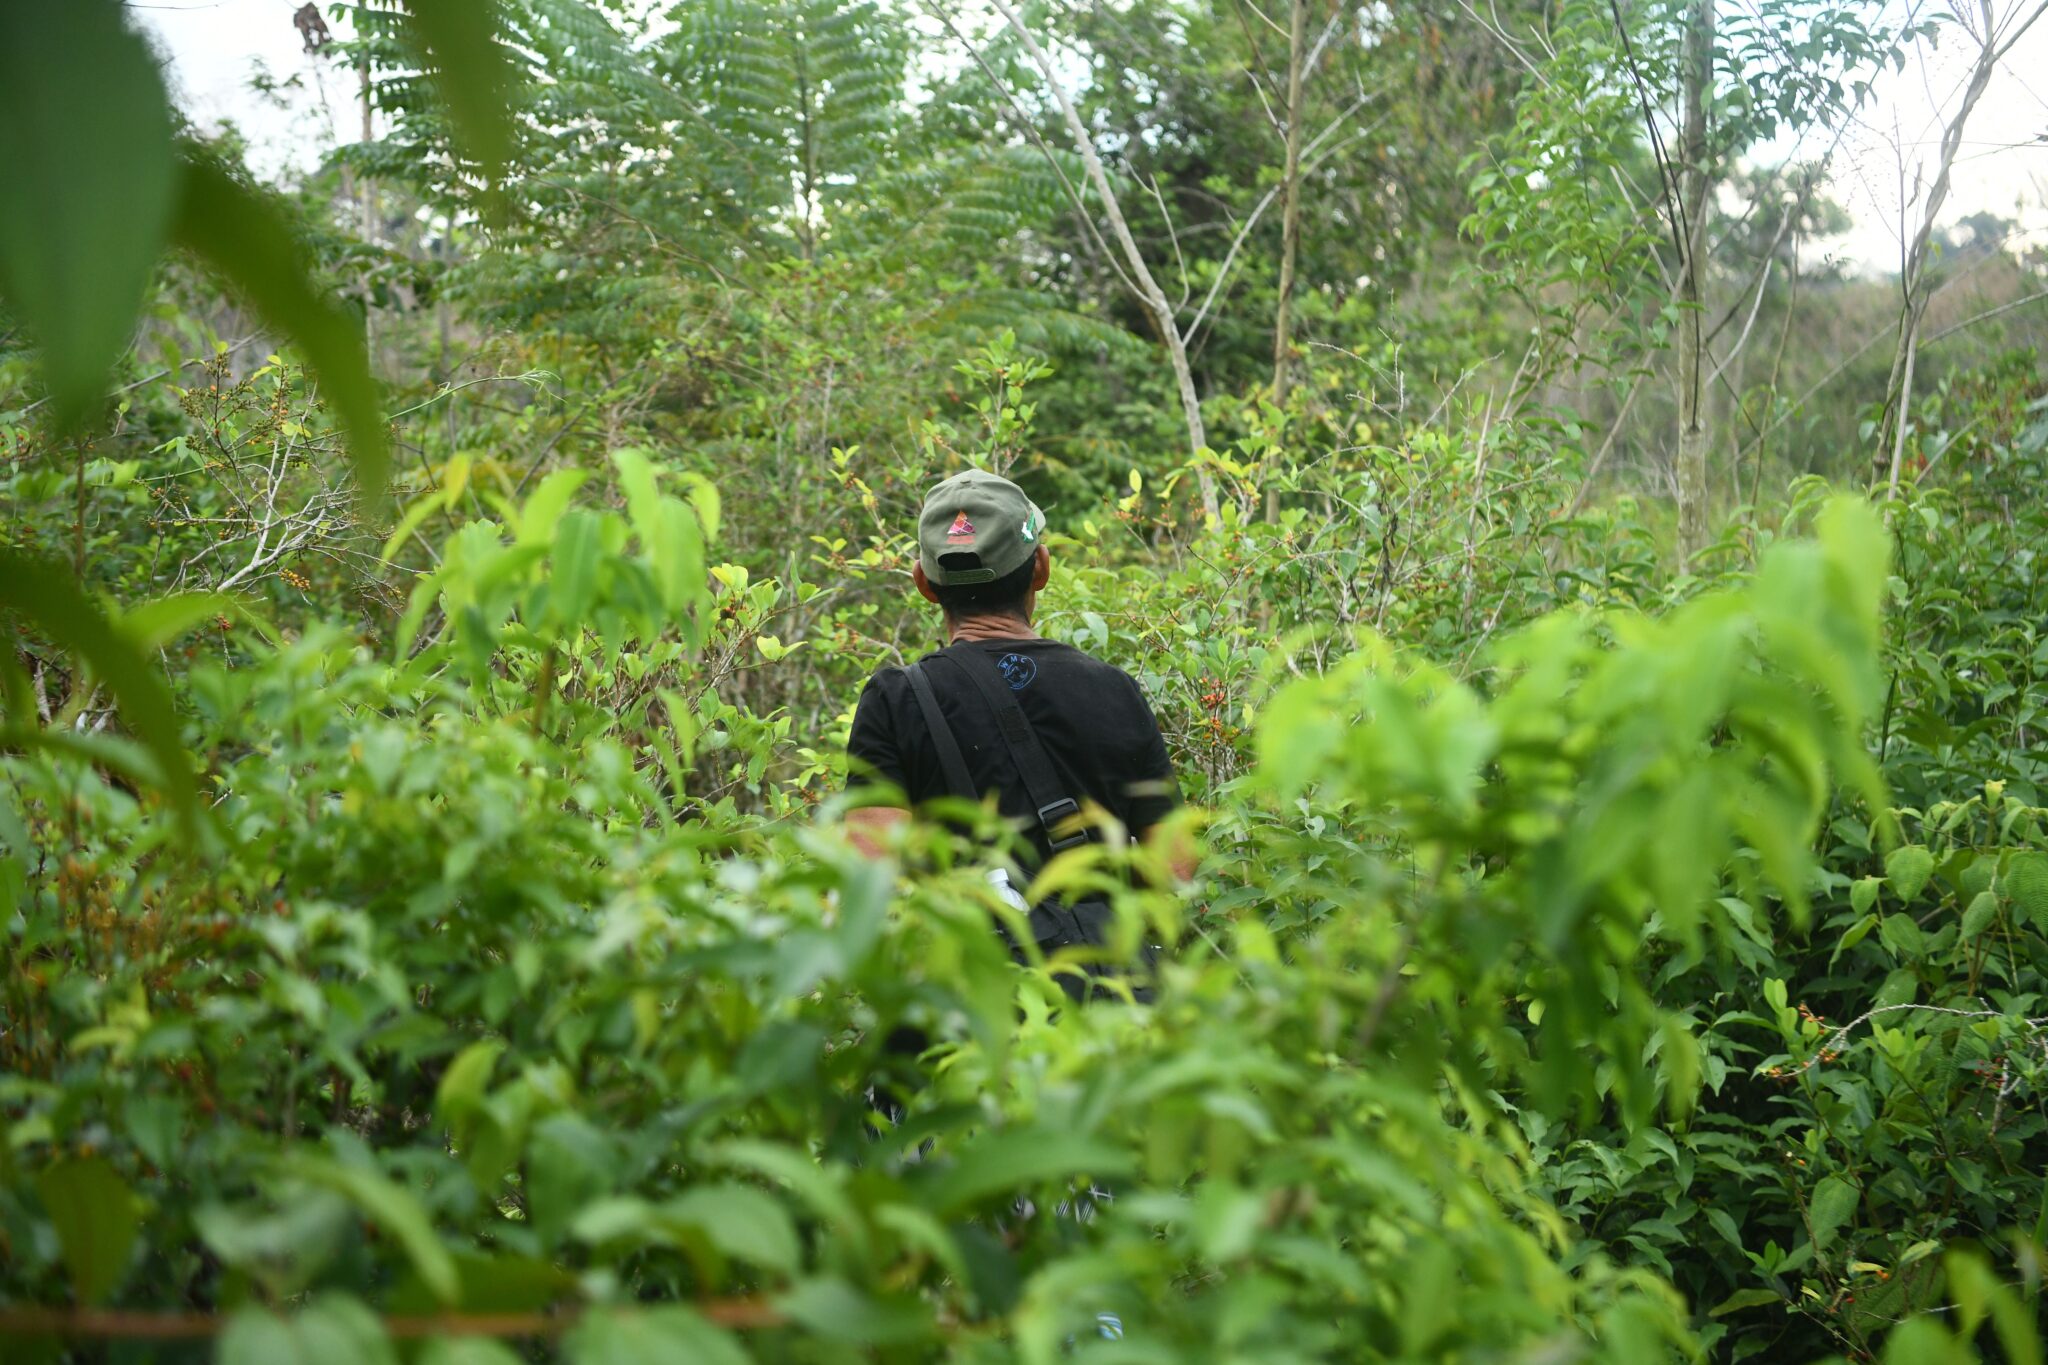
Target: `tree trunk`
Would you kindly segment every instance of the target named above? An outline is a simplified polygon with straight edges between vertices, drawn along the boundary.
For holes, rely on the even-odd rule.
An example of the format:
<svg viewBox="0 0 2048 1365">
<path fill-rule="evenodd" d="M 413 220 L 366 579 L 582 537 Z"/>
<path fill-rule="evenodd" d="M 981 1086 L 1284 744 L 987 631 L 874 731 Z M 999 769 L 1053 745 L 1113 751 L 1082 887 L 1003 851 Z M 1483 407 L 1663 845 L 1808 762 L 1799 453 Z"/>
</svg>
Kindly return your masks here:
<svg viewBox="0 0 2048 1365">
<path fill-rule="evenodd" d="M 1303 115 L 1303 84 L 1308 0 L 1293 0 L 1289 39 L 1283 186 L 1282 243 L 1274 327 L 1272 391 L 1276 406 L 1284 405 L 1288 391 L 1290 351 L 1290 308 L 1295 279 L 1299 236 L 1300 163 Z"/>
<path fill-rule="evenodd" d="M 1927 198 L 1920 224 L 1901 266 L 1902 307 L 1900 329 L 1886 391 L 1884 421 L 1875 458 L 1881 471 L 1888 467 L 1886 498 L 1894 497 L 1900 477 L 1907 429 L 1919 327 L 1929 299 L 1926 275 L 1930 239 L 1950 186 L 1951 171 L 1967 122 L 1983 94 L 2006 46 L 2001 49 L 1991 0 L 1980 0 L 1980 16 L 1983 27 L 1979 56 L 1956 116 L 1944 126 L 1939 147 L 1937 174 Z M 2038 8 L 2027 26 L 2042 14 Z"/>
<path fill-rule="evenodd" d="M 1711 196 L 1706 123 L 1707 97 L 1711 87 L 1715 17 L 1713 0 L 1692 0 L 1686 22 L 1683 56 L 1684 109 L 1680 151 L 1682 160 L 1679 204 L 1683 242 L 1680 288 L 1682 307 L 1678 345 L 1679 423 L 1676 481 L 1681 556 L 1688 562 L 1708 542 L 1707 460 L 1711 431 L 1707 415 L 1703 293 L 1706 226 Z"/>
<path fill-rule="evenodd" d="M 1060 81 L 1049 58 L 1007 0 L 991 0 L 1040 71 L 1047 88 L 1057 102 L 1090 181 L 1103 202 L 1104 212 L 1141 302 L 1156 320 L 1174 372 L 1188 434 L 1191 460 L 1200 460 L 1207 447 L 1205 428 L 1185 346 L 1173 308 L 1150 271 L 1122 213 L 1092 139 Z M 1197 463 L 1195 473 L 1205 516 L 1213 525 L 1221 511 L 1214 479 L 1208 468 Z"/>
</svg>

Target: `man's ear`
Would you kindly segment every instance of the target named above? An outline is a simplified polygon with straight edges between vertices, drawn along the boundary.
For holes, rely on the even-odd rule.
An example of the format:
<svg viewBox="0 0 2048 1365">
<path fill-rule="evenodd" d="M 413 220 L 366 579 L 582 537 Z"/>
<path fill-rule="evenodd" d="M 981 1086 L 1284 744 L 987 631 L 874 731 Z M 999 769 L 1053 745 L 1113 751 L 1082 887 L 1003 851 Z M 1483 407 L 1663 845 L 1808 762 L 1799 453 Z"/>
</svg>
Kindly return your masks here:
<svg viewBox="0 0 2048 1365">
<path fill-rule="evenodd" d="M 1042 544 L 1035 549 L 1035 564 L 1030 585 L 1034 592 L 1041 591 L 1046 587 L 1049 580 L 1050 559 L 1048 549 Z"/>
<path fill-rule="evenodd" d="M 923 568 L 921 562 L 913 562 L 913 576 L 914 582 L 920 594 L 928 601 L 937 604 L 939 600 L 929 581 Z"/>
</svg>

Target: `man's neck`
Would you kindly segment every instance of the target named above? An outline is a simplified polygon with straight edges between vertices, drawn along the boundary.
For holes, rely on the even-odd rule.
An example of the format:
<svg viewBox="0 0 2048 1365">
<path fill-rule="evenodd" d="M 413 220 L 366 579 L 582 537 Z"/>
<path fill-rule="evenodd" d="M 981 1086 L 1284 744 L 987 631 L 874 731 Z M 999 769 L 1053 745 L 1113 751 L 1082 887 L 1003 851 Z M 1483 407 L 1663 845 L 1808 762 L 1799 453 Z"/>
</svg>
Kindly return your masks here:
<svg viewBox="0 0 2048 1365">
<path fill-rule="evenodd" d="M 986 615 L 955 619 L 949 618 L 946 623 L 951 643 L 993 640 L 1039 638 L 1030 623 L 1022 618 L 1006 615 Z"/>
</svg>

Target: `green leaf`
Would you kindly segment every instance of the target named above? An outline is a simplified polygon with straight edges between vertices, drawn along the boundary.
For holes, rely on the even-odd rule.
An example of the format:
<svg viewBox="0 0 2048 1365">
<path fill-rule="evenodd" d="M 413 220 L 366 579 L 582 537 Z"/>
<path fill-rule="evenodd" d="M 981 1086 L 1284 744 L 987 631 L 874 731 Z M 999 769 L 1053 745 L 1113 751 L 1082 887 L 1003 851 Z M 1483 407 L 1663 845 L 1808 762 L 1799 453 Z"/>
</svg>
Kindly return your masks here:
<svg viewBox="0 0 2048 1365">
<path fill-rule="evenodd" d="M 1957 1341 L 1934 1319 L 1924 1316 L 1915 1316 L 1902 1323 L 1885 1338 L 1884 1365 L 1962 1365 L 1976 1360 L 1976 1356 Z"/>
<path fill-rule="evenodd" d="M 0 6 L 0 293 L 39 344 L 53 412 L 60 427 L 73 428 L 93 414 L 105 395 L 108 372 L 126 346 L 165 240 L 173 199 L 172 126 L 158 65 L 113 0 L 15 0 Z"/>
<path fill-rule="evenodd" d="M 188 149 L 181 166 L 172 237 L 240 291 L 269 324 L 294 340 L 319 376 L 323 395 L 339 413 L 349 432 L 351 457 L 360 494 L 371 507 L 382 505 L 388 476 L 386 426 L 370 371 L 361 321 L 316 287 L 286 218 L 271 199 L 244 186 L 200 150 Z"/>
<path fill-rule="evenodd" d="M 699 1226 L 721 1252 L 771 1270 L 792 1274 L 800 1264 L 801 1250 L 793 1220 L 779 1201 L 759 1188 L 735 1183 L 724 1183 L 690 1189 L 660 1206 L 661 1218 Z"/>
<path fill-rule="evenodd" d="M 598 566 L 603 546 L 604 516 L 588 509 L 575 509 L 562 516 L 556 531 L 549 582 L 548 615 L 566 631 L 584 623 L 596 595 Z"/>
<path fill-rule="evenodd" d="M 2011 857 L 2000 880 L 2000 888 L 2005 896 L 2011 899 L 2017 911 L 2042 932 L 2048 933 L 2048 854 L 2022 853 Z"/>
<path fill-rule="evenodd" d="M 789 1275 L 800 1266 L 801 1248 L 793 1219 L 773 1197 L 752 1186 L 729 1183 L 695 1188 L 658 1206 L 632 1196 L 601 1198 L 580 1207 L 569 1228 L 575 1239 L 598 1247 L 610 1244 L 692 1246 L 706 1243 L 722 1254 Z"/>
<path fill-rule="evenodd" d="M 585 1316 L 565 1341 L 565 1354 L 571 1365 L 748 1365 L 749 1356 L 730 1335 L 685 1306 L 668 1306 L 655 1308 L 596 1311 Z"/>
<path fill-rule="evenodd" d="M 1816 1187 L 1810 1200 L 1808 1214 L 1816 1253 L 1824 1253 L 1840 1230 L 1853 1216 L 1860 1198 L 1860 1192 L 1854 1184 L 1839 1176 L 1830 1176 L 1823 1179 Z"/>
<path fill-rule="evenodd" d="M 80 591 L 69 572 L 51 562 L 12 549 L 0 548 L 0 609 L 15 609 L 59 645 L 82 659 L 112 695 L 126 724 L 157 762 L 160 789 L 191 832 L 197 834 L 199 818 L 195 781 L 180 735 L 179 723 L 169 692 L 146 655 L 104 619 L 94 604 Z"/>
<path fill-rule="evenodd" d="M 463 1049 L 446 1068 L 436 1092 L 435 1109 L 436 1116 L 455 1133 L 463 1132 L 468 1120 L 482 1107 L 493 1066 L 505 1049 L 505 1042 L 497 1039 L 482 1039 Z"/>
<path fill-rule="evenodd" d="M 431 73 L 433 87 L 444 103 L 465 149 L 483 165 L 488 180 L 496 182 L 510 153 L 512 137 L 511 104 L 516 74 L 505 50 L 498 41 L 498 6 L 495 0 L 408 0 L 409 18 L 401 33 Z"/>
<path fill-rule="evenodd" d="M 2001 1282 L 1989 1264 L 1979 1255 L 1959 1249 L 1945 1256 L 1946 1281 L 1958 1310 L 1958 1332 L 1965 1340 L 1972 1338 L 1988 1315 L 2006 1358 L 2015 1365 L 2042 1365 L 2043 1355 L 2040 1319 L 2009 1286 Z"/>
<path fill-rule="evenodd" d="M 1775 1304 L 1785 1303 L 1783 1296 L 1773 1290 L 1761 1288 L 1751 1288 L 1737 1291 L 1709 1310 L 1709 1317 L 1722 1317 L 1747 1308 Z"/>
<path fill-rule="evenodd" d="M 832 1173 L 810 1158 L 787 1147 L 752 1139 L 737 1139 L 710 1145 L 704 1153 L 707 1160 L 749 1170 L 782 1181 L 809 1209 L 839 1231 L 856 1255 L 865 1255 L 869 1242 L 866 1226 L 855 1206 Z"/>
<path fill-rule="evenodd" d="M 1868 913 L 1876 901 L 1881 879 L 1874 877 L 1864 877 L 1858 879 L 1852 884 L 1850 898 L 1852 907 L 1859 915 Z"/>
<path fill-rule="evenodd" d="M 348 1231 L 361 1221 L 346 1199 L 333 1191 L 290 1184 L 277 1192 L 274 1213 L 259 1205 L 201 1204 L 192 1214 L 193 1228 L 224 1265 L 260 1280 L 274 1295 L 287 1297 L 300 1292 L 329 1260 Z"/>
<path fill-rule="evenodd" d="M 522 1365 L 522 1358 L 503 1343 L 484 1337 L 469 1336 L 431 1340 L 422 1347 L 416 1359 L 416 1365 Z"/>
<path fill-rule="evenodd" d="M 292 1325 L 274 1313 L 257 1308 L 243 1308 L 230 1318 L 218 1341 L 215 1358 L 217 1365 L 289 1365 L 297 1356 L 297 1337 Z"/>
<path fill-rule="evenodd" d="M 436 1234 L 426 1213 L 413 1195 L 379 1172 L 307 1154 L 289 1158 L 286 1169 L 311 1183 L 334 1190 L 350 1200 L 399 1244 L 420 1279 L 442 1304 L 453 1307 L 459 1294 L 459 1277 L 454 1260 Z"/>
<path fill-rule="evenodd" d="M 118 1284 L 127 1270 L 140 1225 L 134 1198 L 123 1181 L 103 1158 L 94 1157 L 60 1162 L 45 1169 L 36 1179 L 37 1194 L 53 1224 L 77 1302 L 90 1305 L 102 1301 Z"/>
<path fill-rule="evenodd" d="M 235 609 L 232 599 L 222 594 L 206 592 L 176 593 L 149 601 L 123 612 L 114 624 L 140 651 L 152 652 L 168 644 L 201 622 Z"/>
<path fill-rule="evenodd" d="M 283 1318 L 263 1310 L 245 1309 L 235 1315 L 222 1335 L 216 1357 L 218 1365 L 396 1365 L 397 1358 L 379 1319 L 357 1300 L 343 1295 L 324 1295 L 316 1298 L 292 1318 Z"/>
<path fill-rule="evenodd" d="M 940 1211 L 963 1208 L 993 1194 L 1017 1190 L 1021 1187 L 1082 1174 L 1115 1175 L 1130 1169 L 1129 1154 L 1087 1135 L 1067 1130 L 1034 1126 L 1005 1129 L 982 1136 L 967 1144 L 958 1154 L 953 1165 L 933 1179 L 925 1192 L 927 1205 Z"/>
<path fill-rule="evenodd" d="M 1998 899 L 1993 893 L 1987 891 L 1976 894 L 1962 916 L 1960 931 L 1961 937 L 1967 941 L 1975 938 L 1995 921 L 1998 913 Z"/>
<path fill-rule="evenodd" d="M 1722 1237 L 1738 1251 L 1743 1250 L 1743 1244 L 1738 1224 L 1723 1208 L 1709 1207 L 1706 1211 L 1707 1220 Z"/>
<path fill-rule="evenodd" d="M 1902 902 L 1909 903 L 1917 897 L 1932 875 L 1934 861 L 1928 849 L 1920 845 L 1905 845 L 1892 851 L 1884 861 L 1887 880 Z"/>
<path fill-rule="evenodd" d="M 926 1339 L 933 1333 L 929 1310 L 916 1300 L 896 1297 L 882 1299 L 864 1293 L 836 1277 L 821 1277 L 804 1281 L 778 1300 L 779 1305 L 792 1319 L 824 1338 L 867 1346 L 902 1344 Z"/>
<path fill-rule="evenodd" d="M 1908 962 L 1916 960 L 1924 954 L 1926 936 L 1910 915 L 1895 914 L 1884 917 L 1879 930 L 1880 939 L 1896 958 Z"/>
<path fill-rule="evenodd" d="M 529 497 L 516 518 L 516 543 L 523 545 L 545 544 L 553 537 L 558 523 L 576 491 L 589 478 L 589 470 L 561 469 L 549 474 Z"/>
<path fill-rule="evenodd" d="M 1880 924 L 1876 914 L 1865 914 L 1842 935 L 1830 958 L 1830 967 L 1845 952 L 1849 951 L 1862 942 Z"/>
</svg>

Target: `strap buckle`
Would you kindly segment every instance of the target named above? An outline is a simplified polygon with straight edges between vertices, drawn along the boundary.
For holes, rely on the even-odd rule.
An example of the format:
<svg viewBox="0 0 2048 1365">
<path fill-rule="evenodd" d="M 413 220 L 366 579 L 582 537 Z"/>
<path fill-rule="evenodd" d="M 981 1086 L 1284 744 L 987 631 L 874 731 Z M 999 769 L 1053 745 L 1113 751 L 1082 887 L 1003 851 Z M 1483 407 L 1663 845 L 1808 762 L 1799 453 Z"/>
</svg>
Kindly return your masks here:
<svg viewBox="0 0 2048 1365">
<path fill-rule="evenodd" d="M 1092 833 L 1084 827 L 1069 835 L 1061 836 L 1055 831 L 1058 825 L 1080 815 L 1080 807 L 1074 799 L 1063 797 L 1038 809 L 1038 819 L 1047 837 L 1050 851 L 1056 853 L 1087 843 Z"/>
</svg>

